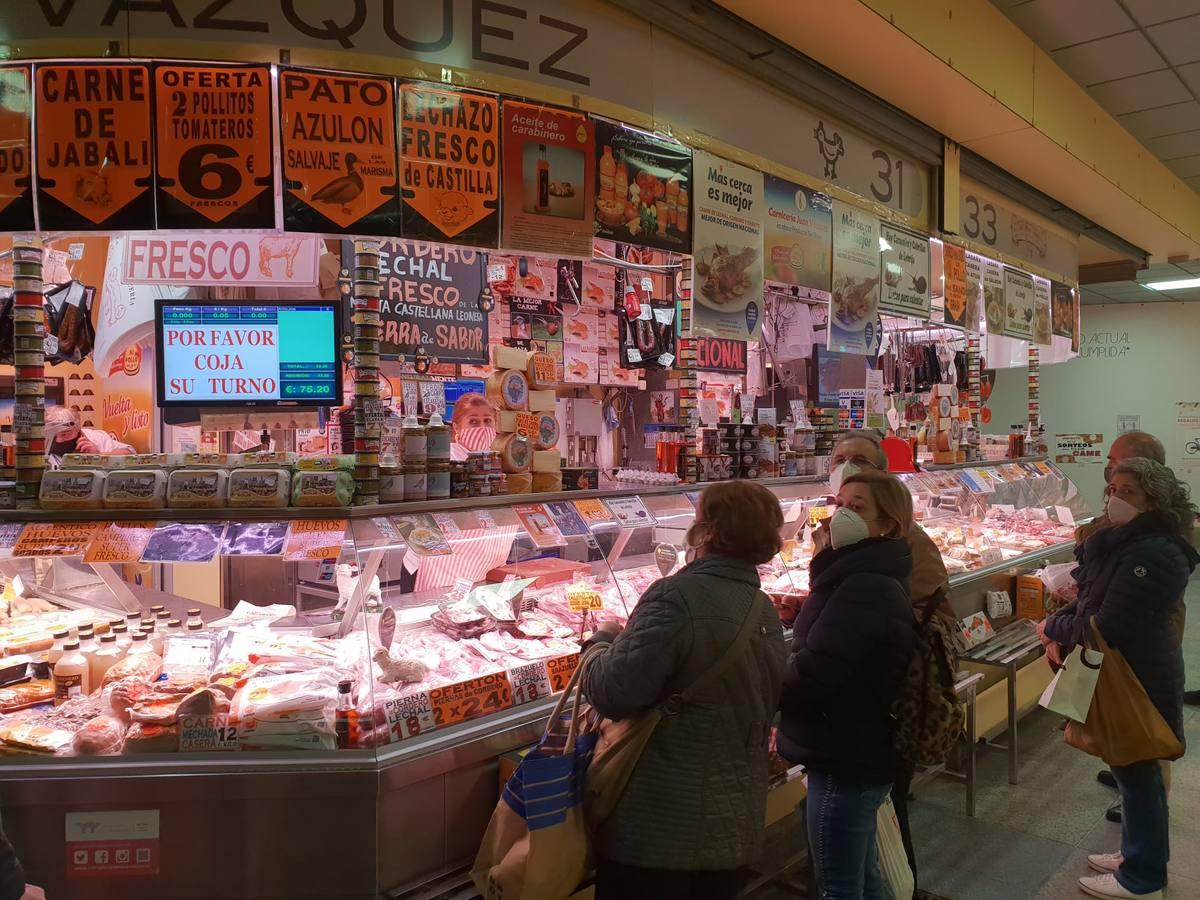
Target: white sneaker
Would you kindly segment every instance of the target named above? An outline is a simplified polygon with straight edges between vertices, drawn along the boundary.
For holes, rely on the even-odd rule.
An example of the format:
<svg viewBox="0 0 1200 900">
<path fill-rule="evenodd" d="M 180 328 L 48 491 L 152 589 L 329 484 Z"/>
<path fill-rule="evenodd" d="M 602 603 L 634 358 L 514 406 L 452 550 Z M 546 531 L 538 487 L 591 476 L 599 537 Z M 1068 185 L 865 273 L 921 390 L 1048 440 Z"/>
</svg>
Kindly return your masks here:
<svg viewBox="0 0 1200 900">
<path fill-rule="evenodd" d="M 1109 854 L 1093 854 L 1088 856 L 1088 864 L 1094 871 L 1102 873 L 1115 873 L 1121 865 L 1123 861 L 1123 856 L 1119 853 L 1111 853 Z"/>
<path fill-rule="evenodd" d="M 1127 890 L 1118 882 L 1113 874 L 1100 875 L 1080 878 L 1078 882 L 1080 889 L 1090 896 L 1112 900 L 1157 900 L 1162 900 L 1162 890 L 1141 894 L 1135 894 Z"/>
</svg>

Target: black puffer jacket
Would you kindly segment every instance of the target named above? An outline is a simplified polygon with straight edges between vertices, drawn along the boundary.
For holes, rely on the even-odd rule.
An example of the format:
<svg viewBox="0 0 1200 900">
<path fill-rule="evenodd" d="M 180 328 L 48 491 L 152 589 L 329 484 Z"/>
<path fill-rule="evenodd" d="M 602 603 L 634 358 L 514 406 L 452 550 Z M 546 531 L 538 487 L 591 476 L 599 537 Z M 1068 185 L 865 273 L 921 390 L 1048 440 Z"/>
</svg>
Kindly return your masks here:
<svg viewBox="0 0 1200 900">
<path fill-rule="evenodd" d="M 26 885 L 24 872 L 21 864 L 13 848 L 4 833 L 0 829 L 0 900 L 19 900 L 25 892 Z"/>
<path fill-rule="evenodd" d="M 878 785 L 892 781 L 900 763 L 894 746 L 891 708 L 901 686 L 912 647 L 913 618 L 907 585 L 913 564 L 907 540 L 873 538 L 837 550 L 825 549 L 811 562 L 811 590 L 794 625 L 794 637 L 785 678 L 778 741 L 779 752 L 788 761 L 847 780 Z"/>
<path fill-rule="evenodd" d="M 1104 640 L 1123 655 L 1146 690 L 1148 696 L 1182 742 L 1183 736 L 1184 663 L 1182 654 L 1183 598 L 1189 577 L 1200 559 L 1194 547 L 1181 537 L 1172 534 L 1168 524 L 1154 513 L 1144 513 L 1126 525 L 1108 527 L 1093 533 L 1075 550 L 1079 564 L 1073 575 L 1079 587 L 1078 599 L 1054 613 L 1046 620 L 1045 634 L 1068 648 L 1083 643 L 1090 618 L 1094 616 Z"/>
</svg>

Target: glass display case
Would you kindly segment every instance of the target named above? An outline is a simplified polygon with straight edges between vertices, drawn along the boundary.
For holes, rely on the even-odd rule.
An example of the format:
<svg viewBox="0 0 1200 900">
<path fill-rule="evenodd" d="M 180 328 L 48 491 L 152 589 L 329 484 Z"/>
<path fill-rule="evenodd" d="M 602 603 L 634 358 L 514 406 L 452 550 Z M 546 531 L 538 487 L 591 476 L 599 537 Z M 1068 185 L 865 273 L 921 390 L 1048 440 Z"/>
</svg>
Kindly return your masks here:
<svg viewBox="0 0 1200 900">
<path fill-rule="evenodd" d="M 631 490 L 481 498 L 330 511 L 325 518 L 298 518 L 295 510 L 56 513 L 7 513 L 1 523 L 0 740 L 4 780 L 121 778 L 124 799 L 169 796 L 162 777 L 206 774 L 235 783 L 287 774 L 293 787 L 276 797 L 277 813 L 310 830 L 323 794 L 311 782 L 351 778 L 337 789 L 365 810 L 361 840 L 379 840 L 406 815 L 441 815 L 446 825 L 436 844 L 374 859 L 357 876 L 369 890 L 387 889 L 471 856 L 496 798 L 495 758 L 538 737 L 556 694 L 570 679 L 584 634 L 602 619 L 626 620 L 649 585 L 685 564 L 685 540 L 701 485 Z M 1055 466 L 1039 461 L 946 469 L 904 476 L 922 522 L 943 552 L 955 586 L 1001 564 L 1010 566 L 1069 547 L 1074 523 L 1088 512 L 1071 483 Z M 789 625 L 807 593 L 812 524 L 830 512 L 825 481 L 792 478 L 765 481 L 784 507 L 783 551 L 760 569 L 764 588 Z M 45 827 L 44 793 L 25 793 L 6 784 L 6 804 L 28 799 L 29 814 Z M 58 665 L 83 651 L 85 675 Z M 211 818 L 219 822 L 222 802 L 216 790 Z"/>
</svg>

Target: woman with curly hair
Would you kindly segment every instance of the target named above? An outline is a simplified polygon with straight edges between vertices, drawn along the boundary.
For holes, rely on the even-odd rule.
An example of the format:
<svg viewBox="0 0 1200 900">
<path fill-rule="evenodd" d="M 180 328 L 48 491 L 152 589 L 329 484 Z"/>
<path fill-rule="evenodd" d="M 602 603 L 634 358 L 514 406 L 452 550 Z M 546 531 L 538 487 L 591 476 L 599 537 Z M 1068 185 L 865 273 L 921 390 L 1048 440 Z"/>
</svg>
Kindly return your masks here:
<svg viewBox="0 0 1200 900">
<path fill-rule="evenodd" d="M 1039 628 L 1050 659 L 1061 661 L 1075 645 L 1083 645 L 1093 616 L 1104 640 L 1123 655 L 1165 721 L 1183 742 L 1184 664 L 1182 650 L 1183 599 L 1188 580 L 1200 557 L 1190 542 L 1197 515 L 1186 485 L 1178 480 L 1171 469 L 1147 458 L 1131 458 L 1118 463 L 1106 488 L 1105 515 L 1108 525 L 1087 538 L 1075 551 L 1079 564 L 1073 575 L 1079 586 L 1078 599 L 1052 615 Z M 1166 786 L 1160 761 L 1152 759 L 1112 768 L 1123 800 L 1121 852 L 1089 856 L 1089 865 L 1101 874 L 1080 879 L 1079 885 L 1086 894 L 1102 898 L 1161 898 L 1166 881 L 1169 850 Z"/>
</svg>

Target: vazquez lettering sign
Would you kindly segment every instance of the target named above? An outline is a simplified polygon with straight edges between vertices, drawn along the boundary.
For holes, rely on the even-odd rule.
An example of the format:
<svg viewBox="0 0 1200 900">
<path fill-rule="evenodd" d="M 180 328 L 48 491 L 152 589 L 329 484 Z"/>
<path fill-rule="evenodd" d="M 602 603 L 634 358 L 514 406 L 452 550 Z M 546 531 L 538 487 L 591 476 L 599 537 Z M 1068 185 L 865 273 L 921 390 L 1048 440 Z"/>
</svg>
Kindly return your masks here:
<svg viewBox="0 0 1200 900">
<path fill-rule="evenodd" d="M 232 285 L 249 287 L 310 286 L 317 284 L 321 240 L 315 236 L 267 234 L 263 235 L 249 234 L 176 233 L 168 236 L 127 237 L 122 280 L 127 284 Z"/>
</svg>

